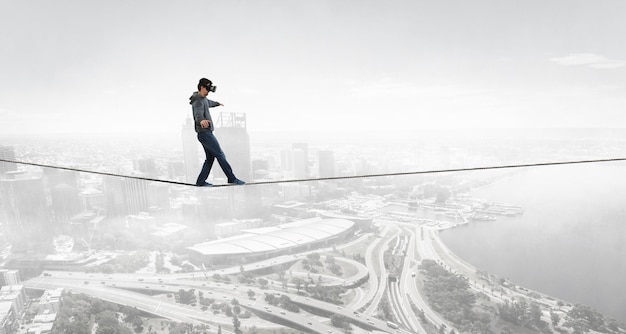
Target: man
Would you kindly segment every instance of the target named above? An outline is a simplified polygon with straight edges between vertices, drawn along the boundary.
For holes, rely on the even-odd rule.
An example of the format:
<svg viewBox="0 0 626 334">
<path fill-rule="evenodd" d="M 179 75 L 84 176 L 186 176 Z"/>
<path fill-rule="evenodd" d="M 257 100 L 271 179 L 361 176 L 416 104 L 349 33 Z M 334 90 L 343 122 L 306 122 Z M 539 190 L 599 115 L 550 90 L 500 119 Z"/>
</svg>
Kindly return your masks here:
<svg viewBox="0 0 626 334">
<path fill-rule="evenodd" d="M 215 87 L 209 79 L 201 78 L 197 86 L 198 91 L 193 93 L 189 102 L 192 106 L 195 128 L 198 140 L 202 145 L 206 154 L 206 158 L 196 182 L 196 186 L 212 186 L 212 184 L 206 182 L 215 158 L 217 160 L 228 180 L 230 184 L 242 185 L 246 183 L 239 179 L 234 175 L 231 167 L 226 158 L 226 157 L 213 133 L 214 127 L 209 109 L 213 107 L 222 106 L 224 104 L 207 99 L 207 96 L 210 91 L 215 92 Z"/>
</svg>

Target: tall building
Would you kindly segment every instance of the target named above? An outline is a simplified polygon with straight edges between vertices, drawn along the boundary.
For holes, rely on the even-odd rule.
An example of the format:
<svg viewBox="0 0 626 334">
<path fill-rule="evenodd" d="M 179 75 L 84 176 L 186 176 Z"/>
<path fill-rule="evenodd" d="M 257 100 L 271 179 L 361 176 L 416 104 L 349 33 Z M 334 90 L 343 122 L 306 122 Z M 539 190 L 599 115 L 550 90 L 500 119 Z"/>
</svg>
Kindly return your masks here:
<svg viewBox="0 0 626 334">
<path fill-rule="evenodd" d="M 185 169 L 185 165 L 184 161 L 174 160 L 170 160 L 172 161 L 168 161 L 167 168 L 167 174 L 169 179 L 177 180 L 181 180 L 181 176 L 183 180 L 187 181 L 186 173 Z M 198 172 L 199 174 L 199 169 Z"/>
<path fill-rule="evenodd" d="M 23 251 L 45 246 L 47 241 L 51 242 L 51 234 L 53 227 L 50 223 L 50 216 L 46 198 L 46 194 L 43 179 L 24 172 L 8 172 L 10 179 L 4 179 L 0 180 L 0 201 L 5 211 L 5 215 L 7 223 L 5 228 L 8 238 L 12 241 L 14 248 Z"/>
<path fill-rule="evenodd" d="M 254 180 L 263 179 L 267 179 L 269 174 L 269 164 L 267 160 L 263 159 L 256 159 L 252 161 L 252 168 L 253 178 Z"/>
<path fill-rule="evenodd" d="M 215 134 L 219 141 L 221 147 L 226 156 L 228 161 L 233 169 L 234 174 L 240 179 L 245 180 L 249 180 L 251 176 L 250 140 L 247 132 L 246 113 L 220 113 L 215 124 L 216 129 Z M 212 171 L 215 178 L 226 178 L 221 169 L 215 160 Z"/>
<path fill-rule="evenodd" d="M 309 170 L 308 151 L 308 143 L 293 143 L 292 147 L 294 154 L 293 161 L 295 176 L 297 178 L 306 178 L 310 176 Z"/>
<path fill-rule="evenodd" d="M 156 182 L 152 182 L 148 184 L 148 203 L 149 207 L 157 207 L 165 210 L 170 209 L 169 192 L 169 185 L 162 183 Z"/>
<path fill-rule="evenodd" d="M 182 134 L 183 154 L 185 175 L 186 177 L 186 182 L 195 184 L 195 182 L 200 171 L 201 166 L 198 151 L 200 143 L 198 142 L 193 119 L 188 117 L 185 124 L 183 125 L 181 133 Z"/>
<path fill-rule="evenodd" d="M 80 192 L 79 196 L 81 203 L 81 207 L 82 211 L 87 211 L 91 210 L 98 211 L 106 208 L 105 201 L 105 197 L 103 192 L 93 187 L 88 187 Z"/>
<path fill-rule="evenodd" d="M 0 145 L 0 159 L 9 160 L 15 161 L 15 153 L 13 147 Z M 17 164 L 12 162 L 8 162 L 0 161 L 0 178 L 2 178 L 2 174 L 11 171 L 17 171 Z"/>
<path fill-rule="evenodd" d="M 104 184 L 105 188 L 106 206 L 107 215 L 113 217 L 118 216 L 125 216 L 131 214 L 136 214 L 147 211 L 149 206 L 148 195 L 148 181 L 136 179 L 117 177 L 110 177 L 105 177 Z"/>
<path fill-rule="evenodd" d="M 135 159 L 133 160 L 133 164 L 134 170 L 140 173 L 144 174 L 148 177 L 152 178 L 156 178 L 157 176 L 157 169 L 155 159 L 151 158 L 146 158 L 142 159 Z"/>
<path fill-rule="evenodd" d="M 328 150 L 319 150 L 319 176 L 323 178 L 330 177 L 335 177 L 335 162 L 333 152 Z"/>
<path fill-rule="evenodd" d="M 11 285 L 16 285 L 21 284 L 21 280 L 20 278 L 19 271 L 17 270 L 0 269 L 0 286 Z"/>
<path fill-rule="evenodd" d="M 54 219 L 58 227 L 69 222 L 70 218 L 82 211 L 78 190 L 79 184 L 79 173 L 74 171 L 69 171 L 57 169 L 45 168 L 44 171 L 45 180 L 50 190 L 50 194 Z"/>
<path fill-rule="evenodd" d="M 281 150 L 281 157 L 280 168 L 283 173 L 288 172 L 292 172 L 293 170 L 293 152 L 289 150 Z"/>
<path fill-rule="evenodd" d="M 0 334 L 17 333 L 20 325 L 20 321 L 19 320 L 20 316 L 16 310 L 13 301 L 4 301 L 0 300 Z"/>
</svg>

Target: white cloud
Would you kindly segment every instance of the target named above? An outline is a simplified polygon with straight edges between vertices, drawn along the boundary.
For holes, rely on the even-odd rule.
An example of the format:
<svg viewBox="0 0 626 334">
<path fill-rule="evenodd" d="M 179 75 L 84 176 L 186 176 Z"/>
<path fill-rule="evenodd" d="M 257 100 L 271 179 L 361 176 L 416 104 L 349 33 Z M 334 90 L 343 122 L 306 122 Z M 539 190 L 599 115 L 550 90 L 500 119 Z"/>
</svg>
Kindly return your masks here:
<svg viewBox="0 0 626 334">
<path fill-rule="evenodd" d="M 604 56 L 596 54 L 590 53 L 580 53 L 578 54 L 570 54 L 566 56 L 562 57 L 556 57 L 550 58 L 550 60 L 561 66 L 586 66 L 590 68 L 599 69 L 613 69 L 622 67 L 626 65 L 626 61 L 622 60 L 618 60 L 610 59 Z"/>
</svg>

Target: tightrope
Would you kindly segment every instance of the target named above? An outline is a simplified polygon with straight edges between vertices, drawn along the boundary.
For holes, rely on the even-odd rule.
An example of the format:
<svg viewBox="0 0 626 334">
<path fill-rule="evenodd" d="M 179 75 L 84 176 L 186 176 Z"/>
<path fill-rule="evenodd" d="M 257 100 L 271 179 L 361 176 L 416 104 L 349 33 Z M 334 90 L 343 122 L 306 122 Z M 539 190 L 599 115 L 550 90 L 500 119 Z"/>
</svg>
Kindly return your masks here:
<svg viewBox="0 0 626 334">
<path fill-rule="evenodd" d="M 375 178 L 390 176 L 400 176 L 443 173 L 489 170 L 536 167 L 562 165 L 615 162 L 626 161 L 626 158 L 609 158 L 607 159 L 577 160 L 571 161 L 547 162 L 523 164 L 503 165 L 474 167 L 446 169 L 400 172 L 391 173 L 369 174 L 350 176 L 326 177 L 278 180 L 260 181 L 246 183 L 245 185 L 260 185 L 286 183 L 291 183 L 321 181 L 345 180 L 350 179 Z M 20 164 L 48 168 L 58 169 L 78 172 L 133 179 L 171 184 L 196 187 L 195 184 L 183 182 L 151 178 L 133 175 L 127 175 L 74 168 L 70 167 L 56 166 L 37 163 L 4 159 L 0 159 L 3 162 Z M 235 186 L 234 184 L 215 184 L 211 187 L 216 187 Z"/>
</svg>

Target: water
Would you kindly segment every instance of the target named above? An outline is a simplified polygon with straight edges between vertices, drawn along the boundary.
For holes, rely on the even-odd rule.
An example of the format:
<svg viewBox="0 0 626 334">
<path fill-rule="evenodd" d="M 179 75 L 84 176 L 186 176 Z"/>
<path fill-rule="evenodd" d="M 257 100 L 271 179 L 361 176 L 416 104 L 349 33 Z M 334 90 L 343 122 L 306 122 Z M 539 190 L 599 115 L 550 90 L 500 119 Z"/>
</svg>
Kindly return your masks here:
<svg viewBox="0 0 626 334">
<path fill-rule="evenodd" d="M 532 168 L 512 177 L 474 191 L 472 197 L 523 206 L 526 212 L 521 217 L 500 217 L 497 221 L 471 223 L 468 227 L 448 230 L 440 234 L 449 248 L 461 257 L 478 268 L 511 280 L 515 283 L 556 297 L 569 302 L 585 304 L 622 322 L 626 321 L 626 163 L 612 164 L 590 164 Z"/>
</svg>

